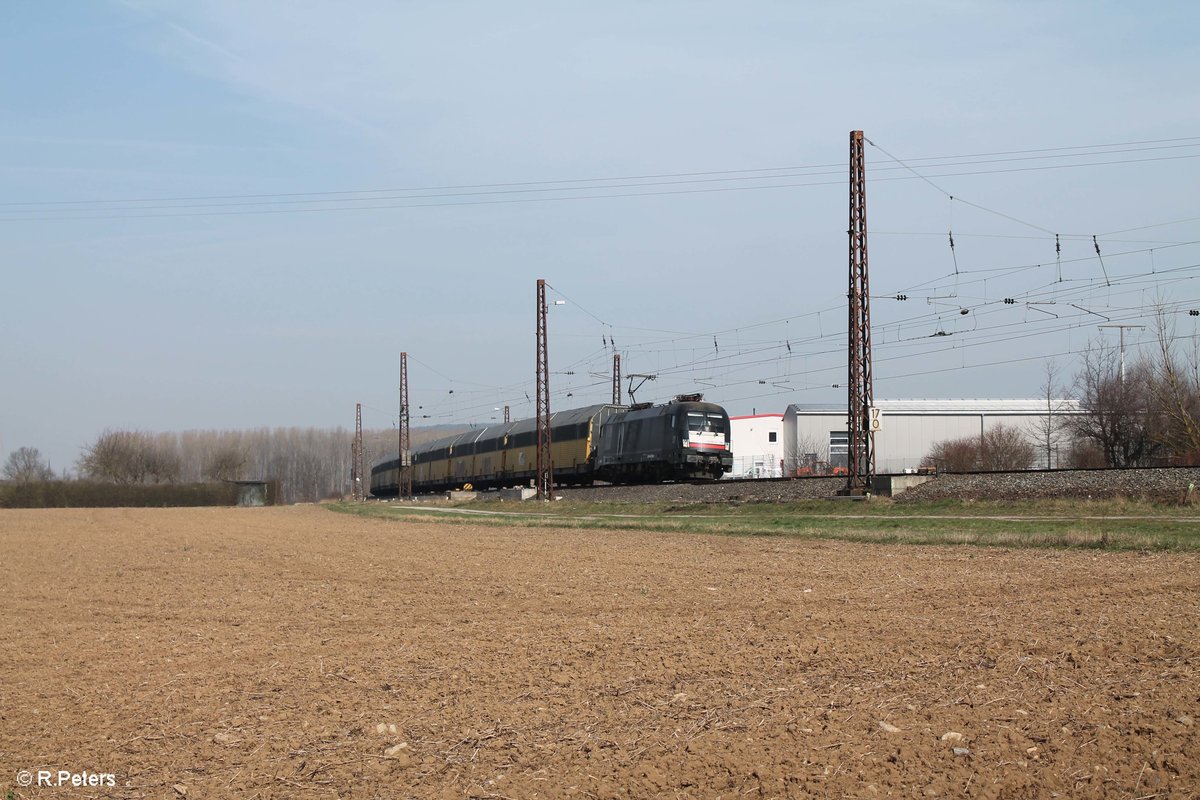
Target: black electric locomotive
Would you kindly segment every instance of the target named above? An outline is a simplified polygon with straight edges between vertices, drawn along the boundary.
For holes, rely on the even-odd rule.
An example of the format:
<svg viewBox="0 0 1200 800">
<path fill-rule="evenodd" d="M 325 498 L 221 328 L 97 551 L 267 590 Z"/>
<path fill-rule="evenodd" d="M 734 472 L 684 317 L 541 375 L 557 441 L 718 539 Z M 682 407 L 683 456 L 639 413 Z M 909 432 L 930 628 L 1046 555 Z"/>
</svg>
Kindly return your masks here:
<svg viewBox="0 0 1200 800">
<path fill-rule="evenodd" d="M 702 401 L 702 395 L 683 395 L 664 405 L 634 405 L 623 414 L 611 419 L 602 429 L 594 457 L 594 474 L 597 479 L 614 483 L 650 483 L 671 480 L 707 478 L 715 479 L 732 470 L 729 416 L 721 406 Z"/>
</svg>

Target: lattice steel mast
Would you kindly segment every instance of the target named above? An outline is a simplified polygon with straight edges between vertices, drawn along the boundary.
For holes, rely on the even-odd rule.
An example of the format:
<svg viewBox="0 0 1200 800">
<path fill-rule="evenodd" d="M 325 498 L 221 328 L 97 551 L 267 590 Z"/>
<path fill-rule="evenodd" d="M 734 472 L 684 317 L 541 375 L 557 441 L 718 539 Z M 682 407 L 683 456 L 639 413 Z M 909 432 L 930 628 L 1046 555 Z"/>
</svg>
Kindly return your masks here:
<svg viewBox="0 0 1200 800">
<path fill-rule="evenodd" d="M 621 405 L 621 362 L 619 353 L 613 353 L 612 384 L 612 405 Z"/>
<path fill-rule="evenodd" d="M 550 500 L 552 496 L 553 470 L 551 449 L 549 376 L 547 342 L 547 319 L 546 284 L 544 279 L 537 279 L 537 368 L 536 391 L 537 443 L 536 474 L 536 490 L 538 500 Z"/>
<path fill-rule="evenodd" d="M 851 131 L 850 137 L 849 184 L 849 278 L 848 429 L 848 478 L 844 494 L 862 495 L 870 493 L 875 473 L 875 457 L 869 409 L 873 406 L 873 388 L 871 356 L 865 180 L 864 140 L 863 131 Z"/>
<path fill-rule="evenodd" d="M 398 485 L 397 489 L 398 497 L 407 499 L 412 497 L 412 476 L 410 458 L 411 440 L 408 383 L 407 352 L 401 352 L 400 357 L 399 417 L 398 426 L 399 430 L 398 439 Z"/>
<path fill-rule="evenodd" d="M 353 500 L 360 501 L 365 500 L 365 495 L 362 478 L 363 470 L 363 442 L 361 408 L 361 403 L 357 403 L 356 408 L 355 437 L 353 444 L 353 462 L 352 466 Z"/>
</svg>

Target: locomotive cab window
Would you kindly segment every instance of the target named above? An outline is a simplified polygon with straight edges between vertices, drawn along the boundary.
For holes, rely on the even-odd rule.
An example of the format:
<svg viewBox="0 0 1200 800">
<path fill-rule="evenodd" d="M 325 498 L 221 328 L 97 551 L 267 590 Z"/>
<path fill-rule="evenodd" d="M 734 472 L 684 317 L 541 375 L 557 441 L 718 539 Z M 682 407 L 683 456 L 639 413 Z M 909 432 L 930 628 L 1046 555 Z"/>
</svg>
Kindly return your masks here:
<svg viewBox="0 0 1200 800">
<path fill-rule="evenodd" d="M 702 412 L 687 412 L 687 428 L 689 432 L 698 432 L 721 433 L 725 433 L 725 424 L 723 418 L 718 415 L 701 413 Z"/>
</svg>

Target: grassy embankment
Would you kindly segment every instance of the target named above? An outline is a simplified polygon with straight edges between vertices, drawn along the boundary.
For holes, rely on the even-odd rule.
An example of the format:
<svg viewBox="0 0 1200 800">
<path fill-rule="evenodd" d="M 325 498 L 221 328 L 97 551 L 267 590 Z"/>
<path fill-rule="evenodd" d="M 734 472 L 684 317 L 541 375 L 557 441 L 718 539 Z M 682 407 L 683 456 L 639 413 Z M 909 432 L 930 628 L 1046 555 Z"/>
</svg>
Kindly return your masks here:
<svg viewBox="0 0 1200 800">
<path fill-rule="evenodd" d="M 495 526 L 556 527 L 683 532 L 748 536 L 777 536 L 869 542 L 921 544 L 962 544 L 986 546 L 1085 548 L 1119 550 L 1200 551 L 1200 508 L 1129 501 L 942 502 L 923 504 L 899 504 L 884 500 L 861 502 L 819 500 L 776 504 L 616 504 L 565 502 L 546 504 L 487 501 L 451 502 L 335 504 L 329 507 L 336 511 L 383 519 Z"/>
</svg>

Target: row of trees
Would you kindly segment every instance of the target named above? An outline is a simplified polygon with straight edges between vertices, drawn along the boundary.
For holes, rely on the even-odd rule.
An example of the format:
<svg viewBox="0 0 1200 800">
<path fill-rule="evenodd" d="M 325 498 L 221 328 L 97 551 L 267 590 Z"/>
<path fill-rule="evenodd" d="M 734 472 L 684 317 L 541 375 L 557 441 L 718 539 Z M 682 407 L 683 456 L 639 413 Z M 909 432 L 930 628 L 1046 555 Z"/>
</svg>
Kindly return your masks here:
<svg viewBox="0 0 1200 800">
<path fill-rule="evenodd" d="M 120 484 L 190 483 L 241 480 L 274 480 L 279 482 L 280 499 L 284 502 L 312 502 L 349 493 L 351 466 L 351 435 L 345 428 L 264 428 L 247 431 L 193 431 L 153 434 L 141 431 L 107 430 L 85 448 L 77 466 L 81 475 L 89 479 Z"/>
<path fill-rule="evenodd" d="M 351 494 L 352 433 L 341 427 L 329 429 L 309 428 L 267 428 L 245 431 L 196 431 L 157 433 L 126 430 L 106 430 L 84 449 L 76 465 L 80 478 L 126 486 L 199 483 L 240 480 L 277 480 L 281 502 L 311 502 Z M 52 480 L 54 475 L 36 448 L 23 447 L 11 453 L 1 472 L 5 480 L 21 484 Z M 368 481 L 371 464 L 395 456 L 398 446 L 396 430 L 364 431 L 364 482 Z M 460 429 L 436 428 L 413 431 L 413 445 L 451 433 Z"/>
<path fill-rule="evenodd" d="M 1200 465 L 1200 341 L 1193 338 L 1185 352 L 1164 314 L 1156 319 L 1155 344 L 1153 352 L 1141 354 L 1126 363 L 1125 354 L 1117 347 L 1096 343 L 1085 352 L 1071 388 L 1078 400 L 1061 400 L 1067 391 L 1053 362 L 1047 365 L 1039 396 L 1046 403 L 1045 414 L 1036 420 L 1028 437 L 1017 429 L 1000 426 L 976 436 L 935 443 L 925 462 L 949 470 L 998 470 L 1031 468 L 1040 453 L 1046 466 L 1097 467 L 1128 467 L 1161 464 Z"/>
<path fill-rule="evenodd" d="M 1095 347 L 1086 352 L 1076 382 L 1082 413 L 1066 427 L 1068 433 L 1095 446 L 1101 452 L 1105 465 L 1118 467 L 1142 465 L 1166 460 L 1181 464 L 1200 464 L 1200 341 L 1192 339 L 1190 348 L 1182 354 L 1170 323 L 1161 314 L 1156 321 L 1156 348 L 1152 353 L 1139 356 L 1127 365 L 1123 354 L 1113 348 Z"/>
<path fill-rule="evenodd" d="M 200 483 L 239 480 L 278 480 L 281 502 L 316 501 L 349 493 L 352 437 L 345 429 L 266 428 L 248 431 L 194 431 L 154 434 L 141 431 L 107 430 L 85 448 L 76 465 L 81 479 L 127 486 Z M 3 468 L 4 479 L 20 484 L 51 480 L 54 476 L 36 448 L 23 447 L 11 453 Z M 376 435 L 378 446 L 382 447 L 382 436 Z M 369 458 L 371 448 L 363 447 Z"/>
</svg>

